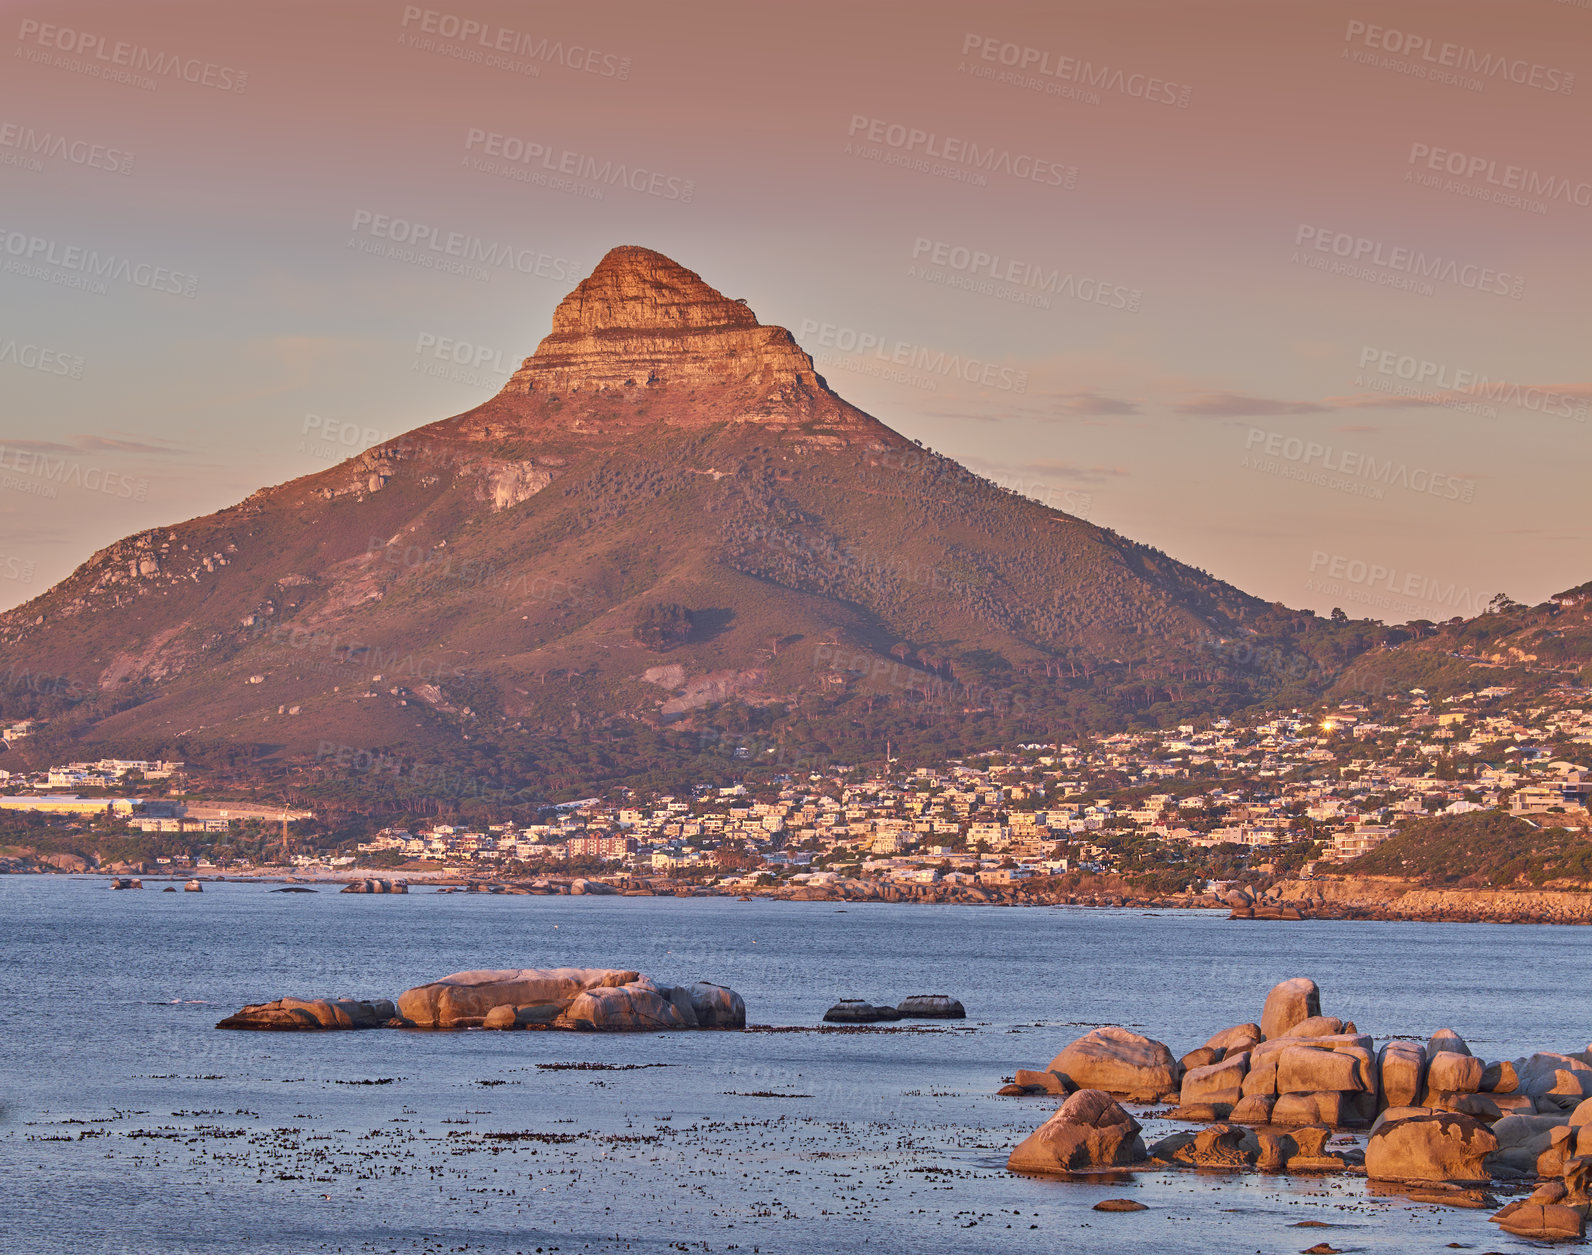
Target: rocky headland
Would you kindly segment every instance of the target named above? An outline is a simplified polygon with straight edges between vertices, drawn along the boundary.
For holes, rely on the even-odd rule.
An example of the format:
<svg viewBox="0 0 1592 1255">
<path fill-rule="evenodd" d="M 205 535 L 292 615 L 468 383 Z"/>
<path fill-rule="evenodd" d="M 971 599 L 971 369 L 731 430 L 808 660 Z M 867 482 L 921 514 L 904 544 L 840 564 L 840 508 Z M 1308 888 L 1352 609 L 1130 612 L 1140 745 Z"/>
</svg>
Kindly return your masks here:
<svg viewBox="0 0 1592 1255">
<path fill-rule="evenodd" d="M 403 879 L 369 877 L 348 881 L 336 876 L 324 881 L 350 894 L 407 894 L 415 884 L 435 886 L 437 892 L 530 895 L 606 895 L 680 897 L 732 897 L 789 901 L 912 903 L 931 905 L 1064 906 L 1114 908 L 1227 910 L 1234 920 L 1353 920 L 1592 925 L 1592 890 L 1572 888 L 1438 888 L 1399 878 L 1363 876 L 1318 876 L 1229 889 L 1221 894 L 1148 892 L 1123 883 L 1065 885 L 1054 879 L 975 883 L 917 883 L 848 876 L 806 884 L 717 885 L 645 875 L 590 876 L 549 874 L 504 878 L 413 870 Z M 206 877 L 215 880 L 300 879 L 291 869 L 264 869 Z M 94 873 L 92 868 L 54 868 L 30 864 L 1 869 L 21 873 Z M 141 880 L 114 874 L 110 888 L 141 888 Z M 149 871 L 142 866 L 117 866 L 114 871 Z"/>
<path fill-rule="evenodd" d="M 700 885 L 658 877 L 618 876 L 607 880 L 546 876 L 521 881 L 477 881 L 458 886 L 458 890 L 522 894 L 619 893 L 634 896 L 734 896 L 787 901 L 916 903 L 931 905 L 1070 906 L 1159 909 L 1227 909 L 1234 919 L 1275 920 L 1352 919 L 1446 922 L 1592 924 L 1592 892 L 1563 889 L 1440 889 L 1392 878 L 1330 877 L 1279 880 L 1271 884 L 1230 890 L 1220 895 L 1204 893 L 1171 894 L 1139 890 L 1123 883 L 1066 886 L 1054 879 L 980 883 L 907 883 L 861 877 L 839 877 L 823 882 L 761 886 Z"/>
<path fill-rule="evenodd" d="M 1294 908 L 1313 918 L 1371 919 L 1462 922 L 1592 924 L 1592 892 L 1563 889 L 1484 888 L 1435 888 L 1396 878 L 1343 876 L 1280 881 L 1260 895 L 1256 902 Z"/>
</svg>

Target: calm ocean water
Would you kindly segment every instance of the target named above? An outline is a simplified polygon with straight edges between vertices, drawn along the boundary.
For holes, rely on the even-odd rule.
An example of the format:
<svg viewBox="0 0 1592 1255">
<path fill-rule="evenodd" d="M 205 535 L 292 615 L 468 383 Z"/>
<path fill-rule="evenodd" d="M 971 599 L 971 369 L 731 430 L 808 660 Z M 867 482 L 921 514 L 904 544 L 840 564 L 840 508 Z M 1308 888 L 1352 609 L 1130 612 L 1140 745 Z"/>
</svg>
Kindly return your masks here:
<svg viewBox="0 0 1592 1255">
<path fill-rule="evenodd" d="M 1323 987 L 1323 1008 L 1378 1036 L 1454 1027 L 1490 1059 L 1538 1048 L 1583 1049 L 1592 1033 L 1585 992 L 1592 931 L 1570 928 L 1338 922 L 1233 923 L 1221 914 L 655 899 L 273 893 L 264 884 L 207 884 L 205 893 L 109 892 L 103 880 L 13 876 L 0 879 L 0 1244 L 6 1252 L 832 1251 L 837 1244 L 886 1251 L 1299 1251 L 1322 1240 L 1355 1251 L 1532 1250 L 1486 1223 L 1485 1215 L 1368 1196 L 1362 1180 L 1146 1174 L 1111 1185 L 1012 1178 L 1001 1167 L 1010 1148 L 1053 1110 L 1053 1101 L 993 1096 L 1016 1066 L 1042 1066 L 1066 1042 L 1096 1023 L 1126 1023 L 1185 1052 L 1218 1028 L 1258 1017 L 1263 993 L 1280 978 L 1308 974 Z M 602 1036 L 526 1032 L 265 1034 L 215 1032 L 213 1023 L 242 1004 L 285 994 L 383 996 L 461 968 L 555 965 L 632 967 L 666 981 L 714 980 L 742 992 L 753 1024 L 806 1028 L 843 995 L 893 1001 L 913 992 L 951 992 L 967 1004 L 969 1021 L 906 1032 L 769 1032 Z M 1126 1195 L 1148 1204 L 1145 1213 L 1095 1214 L 1093 1202 Z"/>
</svg>

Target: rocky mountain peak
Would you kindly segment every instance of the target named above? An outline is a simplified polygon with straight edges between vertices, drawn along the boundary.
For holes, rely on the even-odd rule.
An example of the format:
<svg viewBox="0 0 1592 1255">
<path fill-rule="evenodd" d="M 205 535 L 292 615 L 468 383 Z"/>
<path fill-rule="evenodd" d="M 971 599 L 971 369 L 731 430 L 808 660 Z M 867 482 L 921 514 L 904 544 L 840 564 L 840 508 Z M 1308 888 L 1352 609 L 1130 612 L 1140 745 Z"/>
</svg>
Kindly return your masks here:
<svg viewBox="0 0 1592 1255">
<path fill-rule="evenodd" d="M 560 304 L 553 317 L 553 336 L 580 336 L 630 330 L 682 330 L 756 326 L 758 321 L 744 302 L 728 299 L 692 272 L 655 250 L 626 245 L 609 250 L 593 271 Z"/>
<path fill-rule="evenodd" d="M 727 298 L 691 271 L 658 252 L 634 245 L 611 249 L 592 272 L 557 306 L 552 330 L 506 385 L 505 392 L 557 397 L 612 389 L 707 388 L 739 395 L 755 412 L 761 403 L 792 403 L 832 397 L 809 358 L 785 328 L 763 325 L 743 301 Z"/>
</svg>

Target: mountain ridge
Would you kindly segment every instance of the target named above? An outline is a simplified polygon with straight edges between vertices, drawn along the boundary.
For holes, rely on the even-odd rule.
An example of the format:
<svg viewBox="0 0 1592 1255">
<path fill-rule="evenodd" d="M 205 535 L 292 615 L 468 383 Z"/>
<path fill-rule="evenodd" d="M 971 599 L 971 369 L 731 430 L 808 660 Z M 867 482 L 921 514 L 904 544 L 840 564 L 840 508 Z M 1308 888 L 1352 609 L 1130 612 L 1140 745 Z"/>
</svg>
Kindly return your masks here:
<svg viewBox="0 0 1592 1255">
<path fill-rule="evenodd" d="M 1233 666 L 1211 642 L 1258 641 L 1293 659 L 1321 621 L 1261 600 L 1105 529 L 1011 493 L 909 440 L 835 394 L 791 336 L 658 252 L 617 247 L 558 305 L 550 332 L 495 397 L 324 469 L 254 493 L 233 507 L 108 545 L 53 588 L 0 617 L 0 664 L 14 674 L 68 676 L 75 700 L 46 701 L 17 683 L 0 693 L 0 714 L 45 716 L 76 743 L 211 742 L 287 759 L 350 743 L 416 752 L 513 741 L 534 758 L 538 744 L 590 739 L 593 729 L 699 730 L 732 717 L 777 728 L 779 736 L 842 743 L 882 719 L 933 737 L 983 724 L 1032 735 L 1151 709 L 1225 709 L 1296 684 L 1298 676 Z M 679 606 L 691 630 L 659 647 L 641 642 L 638 618 L 657 606 Z M 1333 639 L 1309 657 L 1330 672 L 1366 645 Z"/>
</svg>

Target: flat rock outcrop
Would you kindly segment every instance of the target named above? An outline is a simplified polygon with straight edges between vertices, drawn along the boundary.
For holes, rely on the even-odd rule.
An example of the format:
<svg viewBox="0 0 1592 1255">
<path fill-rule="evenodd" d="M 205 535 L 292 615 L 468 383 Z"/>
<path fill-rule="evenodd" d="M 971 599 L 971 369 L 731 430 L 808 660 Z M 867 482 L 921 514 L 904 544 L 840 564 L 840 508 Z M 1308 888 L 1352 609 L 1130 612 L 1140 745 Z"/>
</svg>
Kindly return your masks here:
<svg viewBox="0 0 1592 1255">
<path fill-rule="evenodd" d="M 1490 1218 L 1505 1231 L 1514 1235 L 1542 1241 L 1574 1241 L 1585 1237 L 1585 1210 L 1561 1204 L 1534 1202 L 1530 1200 L 1518 1200 L 1507 1205 Z"/>
<path fill-rule="evenodd" d="M 903 1018 L 925 1018 L 966 1019 L 966 1010 L 960 1001 L 945 994 L 921 994 L 907 997 L 896 1008 Z"/>
<path fill-rule="evenodd" d="M 902 1017 L 901 1012 L 891 1005 L 873 1004 L 861 999 L 843 999 L 830 1007 L 823 1015 L 823 1020 L 828 1023 L 859 1024 L 898 1020 Z"/>
<path fill-rule="evenodd" d="M 393 1002 L 386 1000 L 322 999 L 302 999 L 286 997 L 268 1003 L 248 1005 L 215 1025 L 220 1029 L 279 1031 L 349 1030 L 387 1027 L 396 1014 Z"/>
</svg>

